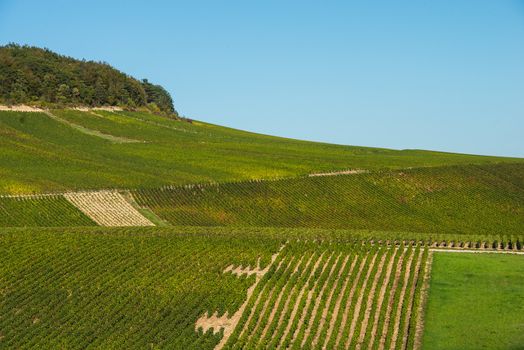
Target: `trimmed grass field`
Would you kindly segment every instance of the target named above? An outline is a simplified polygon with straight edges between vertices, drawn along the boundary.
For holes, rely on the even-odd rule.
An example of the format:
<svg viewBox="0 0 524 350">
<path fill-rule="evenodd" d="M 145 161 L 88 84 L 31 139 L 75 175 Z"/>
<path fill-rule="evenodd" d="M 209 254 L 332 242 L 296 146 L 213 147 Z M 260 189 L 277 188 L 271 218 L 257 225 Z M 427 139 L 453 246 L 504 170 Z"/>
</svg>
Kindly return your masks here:
<svg viewBox="0 0 524 350">
<path fill-rule="evenodd" d="M 70 110 L 54 110 L 50 112 L 62 120 L 57 120 L 43 113 L 0 112 L 0 194 L 21 194 L 73 190 L 113 188 L 149 188 L 169 185 L 190 184 L 213 181 L 219 182 L 266 178 L 285 177 L 352 168 L 373 169 L 447 165 L 454 164 L 481 164 L 497 162 L 523 162 L 522 159 L 455 154 L 414 150 L 401 151 L 367 147 L 345 146 L 294 140 L 257 134 L 199 122 L 190 123 L 139 112 L 109 112 L 105 111 L 85 112 Z"/>
<path fill-rule="evenodd" d="M 423 350 L 476 350 L 480 349 L 501 350 L 515 350 L 524 348 L 524 255 L 467 253 L 434 253 L 423 341 Z"/>
</svg>

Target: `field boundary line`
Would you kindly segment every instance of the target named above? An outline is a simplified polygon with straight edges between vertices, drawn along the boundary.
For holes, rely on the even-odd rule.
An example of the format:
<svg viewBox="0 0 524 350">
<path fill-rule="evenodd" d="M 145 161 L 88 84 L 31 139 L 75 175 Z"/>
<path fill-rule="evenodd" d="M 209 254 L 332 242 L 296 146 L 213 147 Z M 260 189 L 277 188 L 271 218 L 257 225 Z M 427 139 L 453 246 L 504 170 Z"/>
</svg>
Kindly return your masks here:
<svg viewBox="0 0 524 350">
<path fill-rule="evenodd" d="M 456 253 L 478 253 L 505 254 L 524 255 L 524 251 L 504 250 L 486 250 L 480 249 L 476 250 L 472 249 L 448 249 L 432 248 L 427 249 L 431 252 L 435 252 Z"/>
<path fill-rule="evenodd" d="M 425 320 L 425 313 L 427 305 L 429 294 L 430 281 L 431 277 L 431 273 L 433 261 L 433 251 L 428 249 L 428 255 L 425 268 L 422 285 L 421 289 L 420 302 L 417 313 L 417 319 L 414 340 L 413 350 L 420 350 L 422 347 L 422 339 L 424 330 Z"/>
</svg>

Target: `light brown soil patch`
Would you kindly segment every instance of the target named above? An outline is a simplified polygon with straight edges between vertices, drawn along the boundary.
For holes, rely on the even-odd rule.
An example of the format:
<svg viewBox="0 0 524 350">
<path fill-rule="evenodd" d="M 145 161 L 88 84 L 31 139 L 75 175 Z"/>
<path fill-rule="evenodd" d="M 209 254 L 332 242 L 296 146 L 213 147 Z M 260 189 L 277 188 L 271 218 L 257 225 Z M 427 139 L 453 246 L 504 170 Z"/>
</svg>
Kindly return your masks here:
<svg viewBox="0 0 524 350">
<path fill-rule="evenodd" d="M 5 111 L 24 112 L 42 112 L 45 110 L 38 108 L 25 105 L 14 105 L 12 106 L 0 105 L 0 111 Z"/>
<path fill-rule="evenodd" d="M 101 226 L 117 227 L 130 226 L 154 226 L 154 224 L 146 218 L 131 205 L 119 192 L 106 190 L 107 191 L 79 192 L 74 192 L 63 194 L 66 199 L 94 221 Z"/>
</svg>

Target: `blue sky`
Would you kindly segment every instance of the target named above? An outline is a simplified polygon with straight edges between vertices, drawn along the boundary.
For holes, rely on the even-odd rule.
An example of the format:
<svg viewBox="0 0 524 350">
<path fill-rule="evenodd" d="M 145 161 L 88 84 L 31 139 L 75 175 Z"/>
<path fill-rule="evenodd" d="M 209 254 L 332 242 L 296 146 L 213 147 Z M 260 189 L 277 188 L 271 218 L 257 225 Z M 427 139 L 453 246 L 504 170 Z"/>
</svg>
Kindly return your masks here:
<svg viewBox="0 0 524 350">
<path fill-rule="evenodd" d="M 218 124 L 274 135 L 344 144 L 385 147 L 399 149 L 412 148 L 524 157 L 524 1 L 497 0 L 381 1 L 290 1 L 284 0 L 244 1 L 108 1 L 0 0 L 0 43 L 14 42 L 47 47 L 57 52 L 80 58 L 103 60 L 138 78 L 147 78 L 166 87 L 173 95 L 177 110 L 186 116 Z"/>
</svg>

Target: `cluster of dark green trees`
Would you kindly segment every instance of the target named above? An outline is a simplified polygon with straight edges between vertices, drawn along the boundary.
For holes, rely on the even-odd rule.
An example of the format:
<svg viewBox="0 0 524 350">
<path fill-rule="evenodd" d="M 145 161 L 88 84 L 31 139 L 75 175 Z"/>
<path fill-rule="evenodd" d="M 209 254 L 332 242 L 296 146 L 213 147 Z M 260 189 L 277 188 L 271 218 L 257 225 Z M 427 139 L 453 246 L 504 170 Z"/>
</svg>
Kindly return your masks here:
<svg viewBox="0 0 524 350">
<path fill-rule="evenodd" d="M 4 46 L 0 46 L 0 104 L 21 104 L 71 106 L 118 106 L 131 109 L 146 107 L 154 111 L 176 114 L 170 94 L 161 86 L 152 84 L 145 79 L 140 81 L 121 72 L 106 63 L 80 60 L 58 54 L 46 49 L 11 44 Z"/>
</svg>

